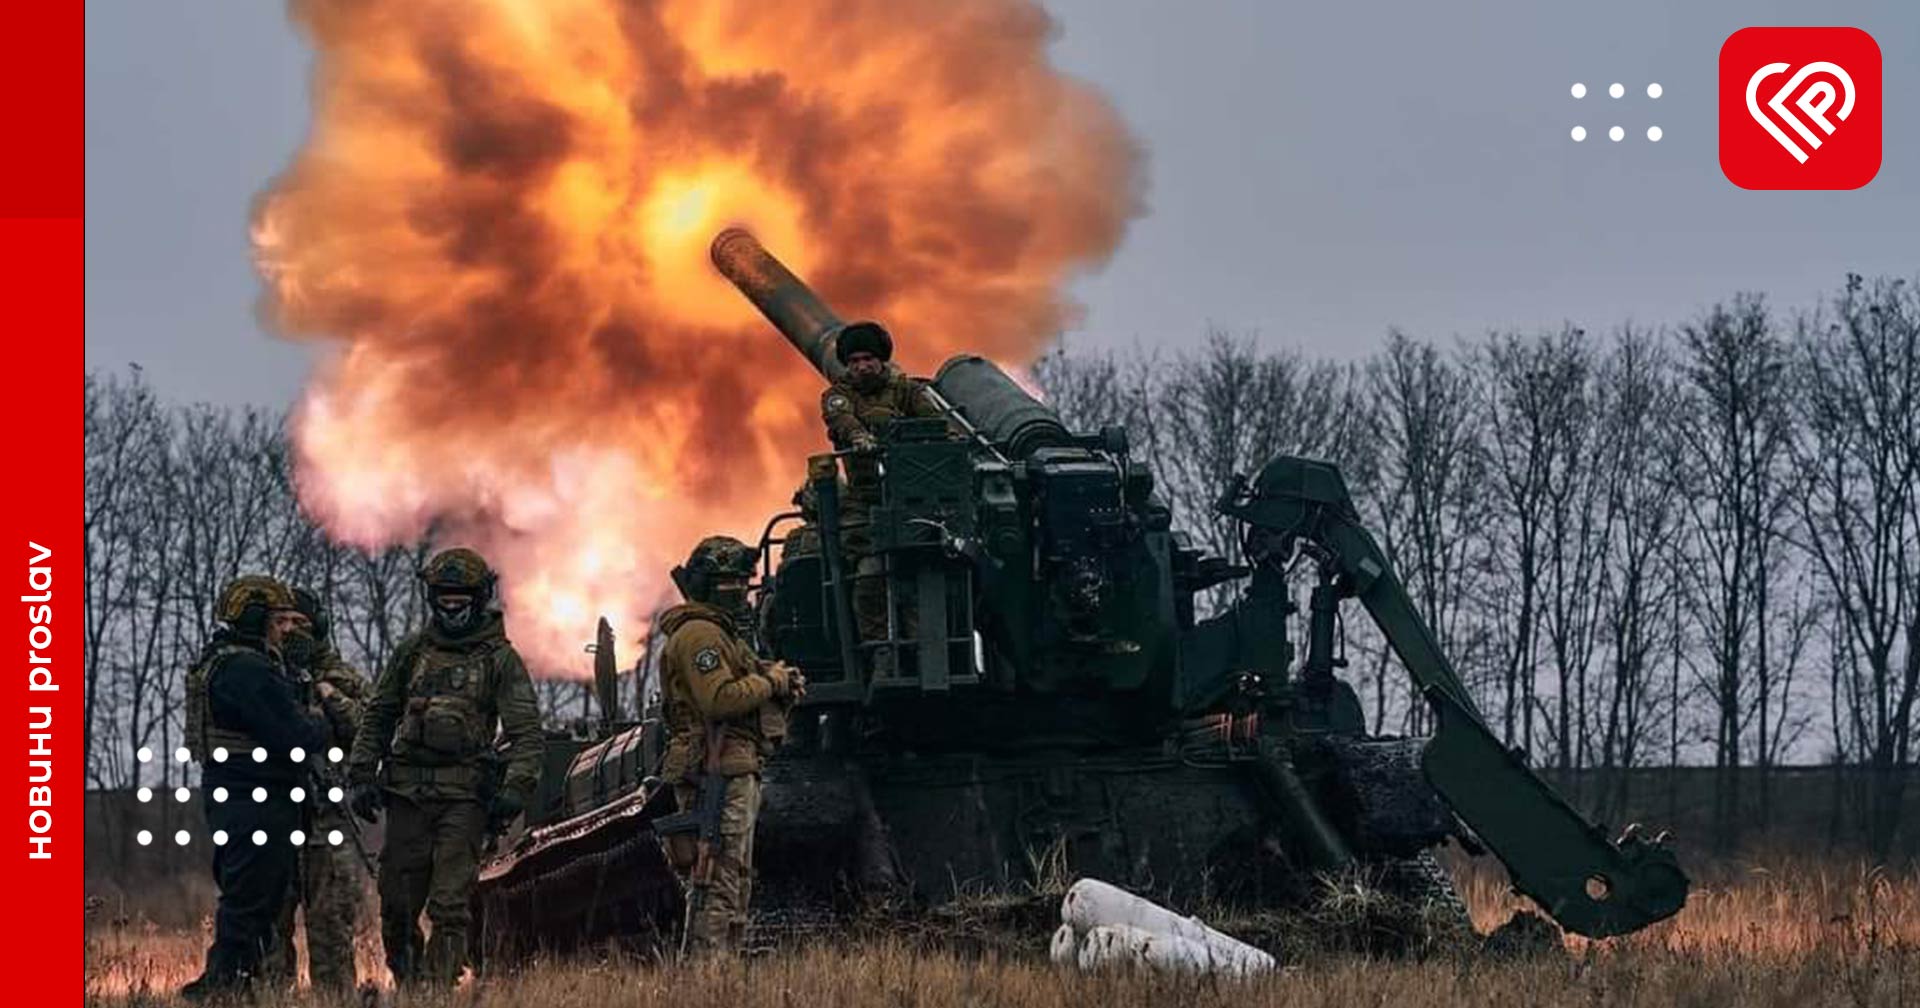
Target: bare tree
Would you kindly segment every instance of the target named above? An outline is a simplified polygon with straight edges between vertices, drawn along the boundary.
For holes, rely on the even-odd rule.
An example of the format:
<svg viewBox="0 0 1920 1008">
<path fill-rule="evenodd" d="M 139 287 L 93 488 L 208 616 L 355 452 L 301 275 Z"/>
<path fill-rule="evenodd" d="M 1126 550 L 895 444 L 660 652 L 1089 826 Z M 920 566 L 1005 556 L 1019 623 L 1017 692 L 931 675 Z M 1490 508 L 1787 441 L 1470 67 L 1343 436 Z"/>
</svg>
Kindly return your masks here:
<svg viewBox="0 0 1920 1008">
<path fill-rule="evenodd" d="M 1377 478 L 1372 496 L 1382 543 L 1439 642 L 1471 685 L 1485 681 L 1478 658 L 1487 649 L 1484 626 L 1474 621 L 1467 605 L 1485 554 L 1480 518 L 1485 470 L 1472 386 L 1462 368 L 1433 347 L 1393 331 L 1384 352 L 1369 365 L 1367 379 L 1372 398 L 1370 438 L 1374 442 Z M 1386 717 L 1386 658 L 1374 662 L 1375 730 L 1383 728 Z M 1407 732 L 1425 731 L 1426 705 L 1411 694 L 1409 683 L 1402 714 Z"/>
<path fill-rule="evenodd" d="M 1741 295 L 1730 306 L 1716 305 L 1703 319 L 1682 328 L 1684 390 L 1672 465 L 1682 488 L 1689 543 L 1681 556 L 1710 662 L 1702 684 L 1715 705 L 1713 737 L 1717 772 L 1713 821 L 1716 844 L 1725 851 L 1739 842 L 1742 810 L 1739 773 L 1749 709 L 1757 703 L 1763 796 L 1774 681 L 1769 652 L 1769 614 L 1780 503 L 1785 498 L 1783 466 L 1789 433 L 1787 351 L 1761 298 Z"/>
<path fill-rule="evenodd" d="M 1605 664 L 1600 702 L 1605 711 L 1600 730 L 1597 800 L 1612 818 L 1623 815 L 1630 798 L 1631 769 L 1639 764 L 1665 704 L 1667 714 L 1677 713 L 1678 695 L 1658 669 L 1662 659 L 1680 647 L 1672 614 L 1679 598 L 1672 554 L 1679 537 L 1678 486 L 1661 464 L 1663 441 L 1672 436 L 1676 393 L 1671 375 L 1672 361 L 1656 337 L 1630 326 L 1623 328 L 1602 363 L 1595 382 L 1599 430 L 1595 469 L 1611 538 L 1598 574 L 1599 631 L 1604 641 Z"/>
<path fill-rule="evenodd" d="M 1495 613 L 1500 657 L 1501 726 L 1506 743 L 1534 752 L 1537 651 L 1543 617 L 1543 583 L 1551 572 L 1549 563 L 1564 558 L 1564 542 L 1549 537 L 1565 533 L 1568 504 L 1575 483 L 1576 410 L 1584 406 L 1586 367 L 1581 331 L 1570 327 L 1556 334 L 1528 338 L 1513 333 L 1491 335 L 1469 359 L 1478 384 L 1478 404 L 1486 423 L 1485 450 L 1489 480 L 1488 502 L 1496 519 L 1489 526 L 1489 547 L 1496 562 L 1486 606 Z M 1553 578 L 1554 590 L 1563 590 L 1565 578 Z M 1571 763 L 1563 746 L 1561 765 Z M 1561 692 L 1563 722 L 1567 692 Z M 1560 663 L 1564 685 L 1567 664 Z"/>
<path fill-rule="evenodd" d="M 132 747 L 97 750 L 96 729 L 109 711 L 116 720 L 139 717 L 138 704 L 130 711 L 119 682 L 127 673 L 126 629 L 118 617 L 137 604 L 137 592 L 150 570 L 153 550 L 165 541 L 165 523 L 156 521 L 150 507 L 158 467 L 163 463 L 167 437 L 166 418 L 137 367 L 126 379 L 86 376 L 84 391 L 85 500 L 83 509 L 85 584 L 83 603 L 85 708 L 84 763 L 89 780 L 98 786 L 126 779 Z"/>
<path fill-rule="evenodd" d="M 1800 539 L 1832 601 L 1832 730 L 1837 756 L 1865 762 L 1864 811 L 1870 846 L 1878 855 L 1888 852 L 1898 827 L 1908 770 L 1913 764 L 1914 706 L 1920 690 L 1920 298 L 1911 284 L 1898 280 L 1866 281 L 1851 274 L 1829 320 L 1803 319 L 1796 344 L 1801 393 L 1797 398 L 1802 421 L 1792 450 L 1800 480 L 1795 500 Z"/>
</svg>

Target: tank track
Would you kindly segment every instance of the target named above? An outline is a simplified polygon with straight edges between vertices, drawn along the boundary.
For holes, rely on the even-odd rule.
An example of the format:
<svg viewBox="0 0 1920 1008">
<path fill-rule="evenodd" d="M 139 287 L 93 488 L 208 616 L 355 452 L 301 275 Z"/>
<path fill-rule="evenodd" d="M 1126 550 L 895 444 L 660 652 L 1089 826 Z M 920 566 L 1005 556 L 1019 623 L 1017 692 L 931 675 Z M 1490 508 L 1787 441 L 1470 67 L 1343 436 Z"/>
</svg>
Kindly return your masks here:
<svg viewBox="0 0 1920 1008">
<path fill-rule="evenodd" d="M 1460 897 L 1450 874 L 1440 863 L 1432 850 L 1427 849 L 1410 856 L 1390 859 L 1381 864 L 1378 885 L 1395 900 L 1406 920 L 1399 922 L 1407 942 L 1403 952 L 1417 957 L 1464 952 L 1476 947 L 1477 941 L 1468 909 Z"/>
</svg>

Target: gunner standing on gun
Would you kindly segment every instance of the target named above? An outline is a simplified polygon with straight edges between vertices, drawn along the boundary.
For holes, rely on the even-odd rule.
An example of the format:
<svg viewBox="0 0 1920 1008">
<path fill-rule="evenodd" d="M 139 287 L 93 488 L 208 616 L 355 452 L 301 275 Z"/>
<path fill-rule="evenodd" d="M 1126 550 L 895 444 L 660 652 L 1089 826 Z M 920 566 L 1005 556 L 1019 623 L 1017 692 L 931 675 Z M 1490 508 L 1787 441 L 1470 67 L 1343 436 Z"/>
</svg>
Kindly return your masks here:
<svg viewBox="0 0 1920 1008">
<path fill-rule="evenodd" d="M 892 363 L 893 343 L 887 330 L 873 321 L 851 322 L 838 332 L 833 351 L 845 370 L 822 394 L 822 414 L 830 439 L 837 450 L 856 452 L 846 463 L 848 485 L 840 503 L 843 550 L 855 564 L 852 603 L 860 639 L 871 642 L 887 638 L 887 590 L 881 558 L 875 554 L 869 527 L 871 511 L 881 501 L 878 433 L 894 419 L 941 417 L 945 415 L 924 381 L 906 375 Z M 891 647 L 874 652 L 873 673 L 881 677 L 893 675 L 897 663 Z"/>
</svg>

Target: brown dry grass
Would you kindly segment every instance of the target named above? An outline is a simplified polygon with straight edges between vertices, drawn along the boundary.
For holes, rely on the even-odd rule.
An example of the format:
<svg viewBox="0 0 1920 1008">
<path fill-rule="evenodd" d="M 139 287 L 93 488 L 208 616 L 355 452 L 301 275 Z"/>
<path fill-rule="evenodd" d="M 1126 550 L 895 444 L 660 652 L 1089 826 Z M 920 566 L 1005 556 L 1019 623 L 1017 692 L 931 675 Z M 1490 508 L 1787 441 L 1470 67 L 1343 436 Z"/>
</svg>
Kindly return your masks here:
<svg viewBox="0 0 1920 1008">
<path fill-rule="evenodd" d="M 519 974 L 470 985 L 443 1000 L 463 1006 L 532 1004 L 552 1008 L 640 1004 L 913 1008 L 1224 1005 L 1390 1005 L 1405 1008 L 1445 1005 L 1714 1005 L 1847 1006 L 1920 1004 L 1920 873 L 1778 861 L 1733 865 L 1706 871 L 1682 915 L 1627 938 L 1597 943 L 1568 939 L 1566 953 L 1503 959 L 1474 953 L 1390 960 L 1351 955 L 1294 956 L 1280 975 L 1247 982 L 1125 974 L 1081 976 L 1057 972 L 1041 960 L 1046 934 L 1032 935 L 1035 956 L 965 955 L 930 948 L 920 941 L 882 940 L 844 949 L 819 948 L 742 962 L 648 963 L 623 960 L 537 964 Z M 171 1003 L 171 991 L 197 971 L 205 930 L 103 920 L 88 935 L 87 1003 L 132 1008 Z M 1501 922 L 1517 905 L 1496 873 L 1469 866 L 1459 879 L 1477 927 L 1484 931 Z M 375 939 L 363 928 L 361 963 L 369 975 L 378 959 Z M 336 1001 L 302 992 L 283 999 L 288 1003 L 336 1008 Z"/>
</svg>

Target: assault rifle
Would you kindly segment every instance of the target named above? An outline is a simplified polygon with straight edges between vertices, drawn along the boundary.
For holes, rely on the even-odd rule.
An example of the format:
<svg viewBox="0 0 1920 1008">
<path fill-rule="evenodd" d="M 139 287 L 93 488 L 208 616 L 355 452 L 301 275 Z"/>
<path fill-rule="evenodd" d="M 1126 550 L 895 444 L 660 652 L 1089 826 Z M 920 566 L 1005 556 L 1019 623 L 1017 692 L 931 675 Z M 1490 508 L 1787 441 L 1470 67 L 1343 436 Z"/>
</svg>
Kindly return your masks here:
<svg viewBox="0 0 1920 1008">
<path fill-rule="evenodd" d="M 504 784 L 506 762 L 500 750 L 496 748 L 487 751 L 479 759 L 479 774 L 476 786 L 476 797 L 486 815 L 484 855 L 489 858 L 497 851 L 500 838 L 511 825 L 512 818 L 500 819 L 492 813 L 492 800 Z"/>
<path fill-rule="evenodd" d="M 688 950 L 694 924 L 704 910 L 712 880 L 713 864 L 720 838 L 722 811 L 727 781 L 720 771 L 721 729 L 719 723 L 709 723 L 706 730 L 704 764 L 694 808 L 659 817 L 653 821 L 653 831 L 664 847 L 670 862 L 675 861 L 671 849 L 673 837 L 692 835 L 696 842 L 694 863 L 685 881 L 685 913 L 681 938 L 681 950 L 683 954 Z"/>
<path fill-rule="evenodd" d="M 311 808 L 316 814 L 316 827 L 318 823 L 317 815 L 324 812 L 330 805 L 339 808 L 343 813 L 346 833 L 359 859 L 370 875 L 377 875 L 377 866 L 362 836 L 358 817 L 343 804 L 346 795 L 350 792 L 343 768 L 331 766 L 320 754 L 314 754 L 308 758 L 306 766 L 312 787 Z M 330 796 L 334 788 L 340 789 L 343 801 L 335 803 Z"/>
</svg>

